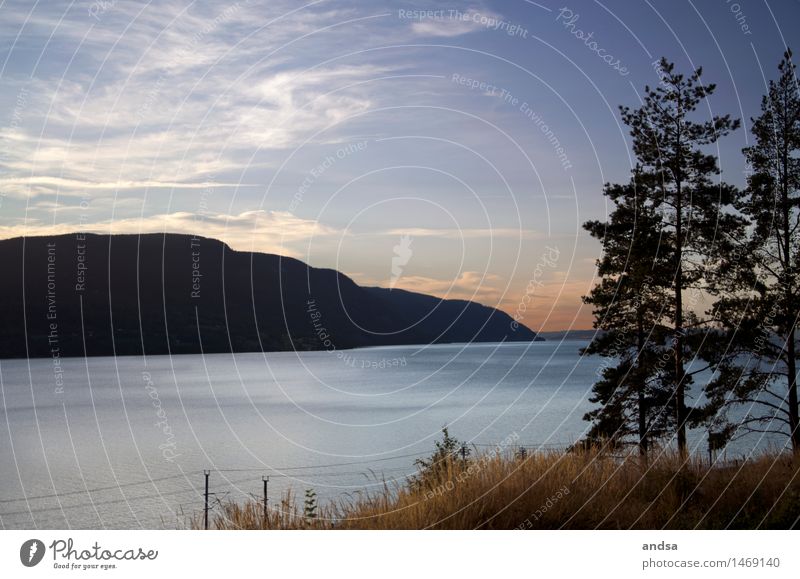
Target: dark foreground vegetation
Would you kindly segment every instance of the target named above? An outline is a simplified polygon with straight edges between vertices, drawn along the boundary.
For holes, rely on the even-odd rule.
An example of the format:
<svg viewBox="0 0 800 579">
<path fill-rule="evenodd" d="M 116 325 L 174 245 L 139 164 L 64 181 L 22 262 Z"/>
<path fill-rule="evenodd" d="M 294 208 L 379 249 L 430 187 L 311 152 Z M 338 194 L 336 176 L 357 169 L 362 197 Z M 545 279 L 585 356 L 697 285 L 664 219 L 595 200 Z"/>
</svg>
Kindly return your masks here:
<svg viewBox="0 0 800 579">
<path fill-rule="evenodd" d="M 385 485 L 383 491 L 318 507 L 312 493 L 307 493 L 304 500 L 289 493 L 265 512 L 261 501 L 221 503 L 210 519 L 210 529 L 668 529 L 800 529 L 800 461 L 788 453 L 769 453 L 747 460 L 713 464 L 696 458 L 684 460 L 677 453 L 652 451 L 649 464 L 635 453 L 620 458 L 594 450 L 577 450 L 573 452 L 551 452 L 527 454 L 485 454 L 463 459 L 453 454 L 422 470 L 420 475 L 399 486 Z M 202 516 L 192 521 L 192 528 L 203 528 Z"/>
</svg>

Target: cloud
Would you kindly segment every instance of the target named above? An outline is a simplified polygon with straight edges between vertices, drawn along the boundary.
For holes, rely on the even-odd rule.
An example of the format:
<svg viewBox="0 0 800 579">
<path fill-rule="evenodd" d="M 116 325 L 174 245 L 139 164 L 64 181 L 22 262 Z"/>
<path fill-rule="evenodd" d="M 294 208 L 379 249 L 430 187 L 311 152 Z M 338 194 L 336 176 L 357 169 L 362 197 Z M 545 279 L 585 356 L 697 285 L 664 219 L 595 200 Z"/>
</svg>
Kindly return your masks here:
<svg viewBox="0 0 800 579">
<path fill-rule="evenodd" d="M 394 288 L 432 295 L 446 299 L 460 299 L 473 301 L 494 307 L 497 306 L 503 291 L 503 279 L 498 275 L 474 271 L 463 271 L 454 279 L 441 279 L 423 276 L 405 275 L 399 276 L 394 284 Z M 387 280 L 377 280 L 366 278 L 357 274 L 349 274 L 362 285 L 374 285 L 387 286 Z"/>
<path fill-rule="evenodd" d="M 256 210 L 235 214 L 204 214 L 180 212 L 148 216 L 143 218 L 128 218 L 75 225 L 64 223 L 55 224 L 32 220 L 7 226 L 0 226 L 0 239 L 22 236 L 55 235 L 79 231 L 109 234 L 177 233 L 196 234 L 224 241 L 234 249 L 271 253 L 300 258 L 303 254 L 301 245 L 312 237 L 340 235 L 340 231 L 313 220 L 302 219 L 287 212 Z"/>
<path fill-rule="evenodd" d="M 431 18 L 418 21 L 413 23 L 411 27 L 414 33 L 420 36 L 429 36 L 450 38 L 486 29 L 485 25 L 481 25 L 481 17 L 494 18 L 497 17 L 471 9 L 463 12 L 445 10 L 441 17 Z"/>
<path fill-rule="evenodd" d="M 252 87 L 242 87 L 241 96 L 251 99 L 252 106 L 243 107 L 238 111 L 234 141 L 244 146 L 257 146 L 265 148 L 293 148 L 314 134 L 370 109 L 373 105 L 363 84 L 386 73 L 388 69 L 368 65 L 360 66 L 342 66 L 301 70 L 293 70 L 272 75 L 258 82 Z M 316 139 L 316 143 L 336 141 L 335 137 L 323 134 Z"/>
<path fill-rule="evenodd" d="M 0 187 L 17 186 L 42 186 L 62 189 L 90 190 L 101 189 L 115 190 L 124 189 L 155 188 L 186 189 L 201 189 L 211 187 L 247 187 L 247 185 L 233 183 L 205 182 L 196 182 L 192 183 L 182 182 L 157 181 L 153 180 L 145 181 L 129 181 L 95 182 L 55 177 L 38 176 L 40 177 L 0 178 Z"/>
<path fill-rule="evenodd" d="M 30 179 L 26 184 L 16 180 L 0 183 L 5 194 L 20 197 L 47 195 L 56 186 L 64 196 L 80 189 L 127 188 L 203 182 L 258 166 L 271 166 L 269 151 L 291 150 L 319 131 L 323 131 L 314 143 L 341 142 L 335 125 L 374 106 L 373 89 L 363 83 L 396 68 L 355 62 L 351 59 L 311 67 L 330 58 L 333 46 L 355 50 L 371 41 L 375 32 L 353 35 L 365 27 L 356 21 L 363 11 L 311 5 L 301 8 L 294 2 L 240 0 L 231 4 L 167 2 L 145 7 L 127 1 L 84 5 L 54 4 L 29 12 L 20 6 L 4 9 L 0 37 L 13 40 L 24 26 L 29 44 L 48 44 L 48 67 L 58 73 L 19 76 L 27 88 L 25 106 L 13 127 L 0 127 L 0 139 L 9 152 L 0 160 L 6 177 Z M 18 82 L 13 75 L 5 75 L 4 82 Z"/>
<path fill-rule="evenodd" d="M 386 235 L 397 236 L 408 235 L 412 237 L 428 237 L 454 239 L 460 239 L 501 237 L 506 238 L 536 239 L 542 237 L 540 233 L 535 231 L 524 229 L 502 228 L 444 228 L 440 229 L 430 228 L 409 228 L 407 229 L 393 229 L 380 235 Z"/>
<path fill-rule="evenodd" d="M 448 9 L 442 10 L 440 15 L 434 17 L 422 19 L 413 23 L 411 27 L 412 31 L 419 36 L 451 38 L 491 28 L 499 27 L 503 20 L 502 16 L 492 11 L 474 8 L 469 8 L 465 10 Z"/>
<path fill-rule="evenodd" d="M 502 309 L 511 316 L 521 316 L 520 321 L 535 330 L 548 331 L 567 328 L 584 329 L 592 326 L 592 312 L 590 307 L 581 305 L 581 296 L 586 295 L 591 291 L 592 281 L 565 271 L 554 271 L 541 280 L 541 286 L 536 286 L 532 291 L 524 287 L 509 293 L 503 303 Z M 529 297 L 522 302 L 527 290 Z"/>
</svg>

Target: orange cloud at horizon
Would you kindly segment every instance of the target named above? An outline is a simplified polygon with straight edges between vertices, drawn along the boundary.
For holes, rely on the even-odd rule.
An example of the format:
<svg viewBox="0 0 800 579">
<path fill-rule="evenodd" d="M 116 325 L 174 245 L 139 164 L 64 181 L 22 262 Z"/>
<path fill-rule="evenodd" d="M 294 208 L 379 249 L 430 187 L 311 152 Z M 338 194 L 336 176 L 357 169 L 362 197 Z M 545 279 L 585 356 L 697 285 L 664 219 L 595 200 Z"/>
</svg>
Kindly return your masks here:
<svg viewBox="0 0 800 579">
<path fill-rule="evenodd" d="M 583 304 L 581 297 L 589 292 L 594 282 L 592 278 L 584 279 L 569 278 L 566 272 L 555 272 L 553 279 L 543 280 L 540 285 L 526 285 L 515 296 L 508 296 L 498 308 L 504 311 L 534 331 L 554 331 L 591 329 L 593 320 L 591 308 Z"/>
</svg>

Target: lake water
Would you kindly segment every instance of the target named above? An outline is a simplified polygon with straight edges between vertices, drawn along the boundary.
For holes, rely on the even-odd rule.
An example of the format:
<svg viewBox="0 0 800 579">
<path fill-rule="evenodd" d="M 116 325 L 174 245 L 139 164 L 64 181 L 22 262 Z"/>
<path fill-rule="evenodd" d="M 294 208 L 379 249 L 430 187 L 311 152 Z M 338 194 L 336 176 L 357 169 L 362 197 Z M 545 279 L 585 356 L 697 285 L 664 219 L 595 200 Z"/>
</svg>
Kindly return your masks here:
<svg viewBox="0 0 800 579">
<path fill-rule="evenodd" d="M 579 439 L 588 425 L 581 418 L 592 406 L 587 400 L 601 359 L 579 357 L 580 340 L 521 344 L 485 344 L 374 348 L 337 352 L 324 352 L 64 359 L 58 367 L 50 359 L 0 361 L 3 412 L 0 454 L 0 522 L 3 528 L 176 528 L 203 506 L 204 469 L 210 469 L 210 488 L 217 498 L 242 499 L 263 494 L 262 476 L 269 476 L 269 496 L 274 502 L 289 487 L 299 494 L 312 487 L 322 501 L 380 488 L 384 481 L 401 480 L 415 472 L 414 458 L 429 455 L 443 425 L 449 425 L 451 434 L 482 449 L 510 441 L 531 448 L 563 447 Z"/>
</svg>

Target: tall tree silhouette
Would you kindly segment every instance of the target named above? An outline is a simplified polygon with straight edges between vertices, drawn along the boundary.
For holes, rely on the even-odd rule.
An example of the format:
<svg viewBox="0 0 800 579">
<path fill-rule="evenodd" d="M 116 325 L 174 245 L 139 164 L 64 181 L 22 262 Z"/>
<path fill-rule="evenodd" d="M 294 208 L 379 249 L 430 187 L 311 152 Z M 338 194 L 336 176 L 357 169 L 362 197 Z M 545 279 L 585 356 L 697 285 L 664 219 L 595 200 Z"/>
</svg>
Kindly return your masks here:
<svg viewBox="0 0 800 579">
<path fill-rule="evenodd" d="M 646 454 L 651 441 L 671 433 L 675 423 L 675 415 L 669 408 L 674 399 L 668 388 L 664 388 L 664 365 L 658 363 L 667 350 L 668 329 L 662 323 L 664 307 L 669 298 L 663 280 L 670 277 L 669 263 L 660 247 L 662 233 L 661 216 L 654 210 L 653 203 L 655 180 L 636 169 L 629 183 L 624 185 L 608 184 L 603 193 L 616 205 L 607 222 L 589 221 L 583 227 L 603 244 L 603 253 L 597 264 L 598 274 L 602 279 L 583 300 L 593 306 L 594 327 L 601 330 L 583 353 L 601 355 L 615 363 L 601 366 L 600 378 L 593 386 L 592 402 L 602 405 L 583 417 L 593 423 L 586 437 L 592 443 L 606 443 L 616 446 L 633 438 L 641 453 Z"/>
<path fill-rule="evenodd" d="M 735 231 L 741 229 L 741 219 L 726 211 L 738 195 L 736 189 L 714 178 L 720 173 L 716 157 L 702 150 L 739 126 L 739 121 L 731 119 L 729 115 L 711 117 L 707 120 L 694 121 L 698 105 L 715 91 L 715 85 L 701 83 L 702 69 L 698 68 L 689 76 L 677 73 L 673 64 L 662 58 L 660 62 L 660 82 L 656 88 L 646 87 L 643 104 L 638 108 L 621 107 L 622 120 L 629 126 L 635 155 L 643 173 L 649 174 L 655 183 L 650 201 L 661 217 L 662 228 L 661 249 L 670 261 L 671 279 L 658 281 L 670 285 L 671 298 L 666 308 L 672 327 L 671 349 L 672 361 L 670 381 L 673 387 L 677 443 L 679 451 L 683 454 L 687 448 L 686 428 L 691 416 L 686 404 L 687 392 L 695 372 L 686 372 L 686 361 L 695 357 L 701 340 L 697 333 L 710 320 L 698 318 L 697 311 L 705 289 L 708 267 L 714 264 L 715 254 L 729 252 L 729 241 L 719 236 L 720 230 Z M 684 304 L 684 293 L 690 293 L 688 303 Z"/>
<path fill-rule="evenodd" d="M 752 221 L 751 234 L 747 240 L 740 240 L 737 260 L 728 277 L 731 286 L 727 297 L 720 301 L 721 319 L 725 321 L 732 342 L 749 354 L 721 367 L 716 380 L 709 384 L 707 391 L 712 411 L 724 410 L 725 405 L 746 405 L 745 417 L 724 425 L 720 432 L 732 436 L 755 432 L 779 432 L 789 436 L 795 454 L 800 452 L 800 431 L 798 414 L 797 359 L 797 325 L 800 312 L 800 160 L 800 91 L 791 52 L 787 51 L 779 65 L 779 78 L 769 82 L 768 92 L 762 99 L 760 117 L 753 119 L 752 128 L 755 144 L 744 149 L 750 172 L 746 191 L 739 208 Z"/>
</svg>

